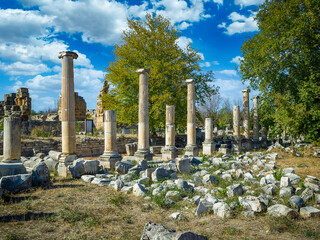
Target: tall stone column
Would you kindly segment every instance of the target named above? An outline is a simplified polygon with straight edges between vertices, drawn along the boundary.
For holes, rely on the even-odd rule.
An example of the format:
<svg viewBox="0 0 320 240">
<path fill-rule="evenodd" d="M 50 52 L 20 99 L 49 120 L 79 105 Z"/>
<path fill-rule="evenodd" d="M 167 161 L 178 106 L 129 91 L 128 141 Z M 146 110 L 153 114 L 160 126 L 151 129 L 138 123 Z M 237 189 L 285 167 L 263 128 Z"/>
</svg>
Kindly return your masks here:
<svg viewBox="0 0 320 240">
<path fill-rule="evenodd" d="M 166 161 L 167 160 L 175 159 L 177 156 L 177 150 L 175 146 L 175 106 L 166 105 L 166 120 L 165 139 L 165 146 L 162 150 L 162 160 Z"/>
<path fill-rule="evenodd" d="M 99 159 L 101 165 L 107 168 L 113 168 L 115 167 L 115 163 L 122 160 L 122 156 L 117 152 L 116 137 L 117 131 L 116 112 L 112 110 L 106 110 L 108 111 L 104 111 L 104 151 L 103 155 L 101 155 Z"/>
<path fill-rule="evenodd" d="M 241 142 L 240 125 L 240 107 L 237 105 L 233 107 L 233 134 L 234 138 L 232 146 L 234 152 L 240 152 L 241 150 Z"/>
<path fill-rule="evenodd" d="M 59 176 L 67 177 L 67 166 L 72 164 L 76 157 L 76 141 L 75 118 L 75 102 L 74 85 L 74 81 L 73 60 L 77 59 L 78 55 L 74 52 L 68 51 L 64 51 L 59 53 L 59 59 L 62 59 L 62 87 L 61 91 L 62 95 L 61 108 L 62 140 L 62 151 L 63 155 L 60 159 L 58 167 L 58 172 Z"/>
<path fill-rule="evenodd" d="M 249 94 L 250 90 L 248 89 L 244 89 L 246 90 L 242 90 L 243 94 L 243 124 L 244 134 L 245 138 L 250 138 L 250 117 L 249 100 Z"/>
<path fill-rule="evenodd" d="M 209 156 L 213 154 L 215 150 L 215 145 L 213 142 L 213 123 L 212 118 L 205 118 L 205 140 L 202 145 L 203 145 L 203 154 L 205 155 L 209 155 Z"/>
<path fill-rule="evenodd" d="M 187 155 L 198 156 L 199 151 L 196 142 L 196 135 L 195 114 L 195 83 L 193 79 L 187 79 L 186 81 L 188 90 L 187 103 L 187 144 L 185 148 L 185 155 Z"/>
<path fill-rule="evenodd" d="M 152 160 L 152 154 L 150 153 L 149 140 L 149 122 L 148 99 L 148 74 L 150 74 L 150 69 L 139 69 L 135 72 L 139 73 L 139 117 L 138 122 L 139 120 L 138 127 L 138 149 L 134 156 L 137 161 L 144 160 Z"/>
<path fill-rule="evenodd" d="M 1 162 L 8 163 L 19 163 L 21 162 L 20 157 L 21 159 L 21 129 L 22 125 L 20 117 L 5 117 L 4 120 L 4 131 L 3 140 L 4 138 L 3 145 L 3 161 Z"/>
<path fill-rule="evenodd" d="M 253 144 L 255 148 L 259 148 L 259 125 L 258 108 L 258 102 L 259 96 L 253 96 Z"/>
</svg>

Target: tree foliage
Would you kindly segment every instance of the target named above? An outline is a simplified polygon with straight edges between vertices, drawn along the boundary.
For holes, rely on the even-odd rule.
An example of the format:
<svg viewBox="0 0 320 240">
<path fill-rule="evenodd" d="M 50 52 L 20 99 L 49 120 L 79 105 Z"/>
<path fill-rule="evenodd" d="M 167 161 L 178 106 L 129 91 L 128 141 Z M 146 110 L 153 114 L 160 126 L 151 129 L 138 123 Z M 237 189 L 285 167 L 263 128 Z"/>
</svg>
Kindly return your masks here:
<svg viewBox="0 0 320 240">
<path fill-rule="evenodd" d="M 213 84 L 213 72 L 202 72 L 199 66 L 199 61 L 201 61 L 201 57 L 196 50 L 189 45 L 183 50 L 178 46 L 177 41 L 180 36 L 180 32 L 171 24 L 169 20 L 161 16 L 155 16 L 147 14 L 145 21 L 137 20 L 128 20 L 128 29 L 123 32 L 121 44 L 115 46 L 114 54 L 115 60 L 107 67 L 108 72 L 105 77 L 105 81 L 110 85 L 110 89 L 107 93 L 103 95 L 103 105 L 104 109 L 111 109 L 117 111 L 117 122 L 130 124 L 138 122 L 138 106 L 139 76 L 135 71 L 140 68 L 150 68 L 149 85 L 149 118 L 150 130 L 154 132 L 157 129 L 165 127 L 165 118 L 166 104 L 176 106 L 176 125 L 181 129 L 185 128 L 186 123 L 187 103 L 187 87 L 185 83 L 185 79 L 191 78 L 195 79 L 196 97 L 198 103 L 203 104 L 205 97 L 215 93 L 216 89 Z"/>
<path fill-rule="evenodd" d="M 244 82 L 249 80 L 251 88 L 260 90 L 262 95 L 261 108 L 261 116 L 262 124 L 287 131 L 294 136 L 303 135 L 312 140 L 320 140 L 320 41 L 320 1 L 316 0 L 268 0 L 259 8 L 256 18 L 260 32 L 245 42 L 241 50 L 244 58 L 241 62 L 240 71 Z"/>
</svg>

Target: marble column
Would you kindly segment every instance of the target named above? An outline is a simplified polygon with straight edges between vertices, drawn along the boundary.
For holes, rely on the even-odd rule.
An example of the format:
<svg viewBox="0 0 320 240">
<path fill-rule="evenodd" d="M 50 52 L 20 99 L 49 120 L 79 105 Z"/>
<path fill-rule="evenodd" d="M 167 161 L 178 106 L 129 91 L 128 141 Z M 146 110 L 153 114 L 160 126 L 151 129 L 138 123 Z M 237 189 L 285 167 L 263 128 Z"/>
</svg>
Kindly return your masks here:
<svg viewBox="0 0 320 240">
<path fill-rule="evenodd" d="M 117 152 L 116 137 L 117 131 L 116 112 L 112 110 L 108 110 L 104 111 L 104 151 L 103 155 L 101 155 L 99 159 L 100 161 L 100 165 L 101 165 L 106 168 L 114 168 L 117 161 L 121 161 L 122 160 L 122 156 Z"/>
<path fill-rule="evenodd" d="M 237 105 L 233 107 L 233 134 L 234 138 L 233 143 L 233 147 L 232 147 L 234 152 L 240 152 L 241 150 L 241 142 L 240 125 L 240 107 Z"/>
<path fill-rule="evenodd" d="M 255 148 L 258 148 L 259 146 L 259 125 L 258 108 L 258 102 L 259 96 L 253 96 L 253 143 Z"/>
<path fill-rule="evenodd" d="M 203 154 L 205 155 L 209 155 L 209 156 L 213 154 L 215 150 L 215 145 L 213 142 L 213 123 L 212 118 L 205 118 L 205 140 L 202 145 L 203 145 Z"/>
<path fill-rule="evenodd" d="M 62 144 L 62 150 L 63 156 L 59 159 L 58 172 L 59 176 L 67 177 L 67 167 L 72 164 L 76 157 L 76 141 L 75 118 L 75 102 L 74 85 L 74 81 L 73 60 L 77 59 L 78 55 L 74 52 L 68 51 L 64 51 L 59 53 L 59 59 L 62 59 L 62 82 L 61 97 L 62 95 L 61 104 L 61 110 Z"/>
<path fill-rule="evenodd" d="M 166 105 L 166 119 L 165 138 L 165 146 L 162 150 L 162 160 L 166 161 L 168 160 L 175 159 L 177 156 L 177 150 L 175 146 L 175 106 Z"/>
<path fill-rule="evenodd" d="M 19 117 L 5 117 L 4 120 L 3 151 L 3 163 L 20 163 L 21 161 L 21 129 L 22 125 L 21 118 Z"/>
<path fill-rule="evenodd" d="M 199 151 L 196 142 L 196 135 L 195 114 L 195 110 L 196 112 L 195 105 L 195 83 L 193 79 L 187 79 L 186 81 L 187 85 L 187 89 L 188 93 L 187 98 L 187 144 L 185 148 L 185 155 L 199 156 L 198 155 Z"/>
<path fill-rule="evenodd" d="M 150 69 L 139 69 L 135 72 L 139 73 L 139 117 L 138 122 L 139 120 L 138 127 L 138 149 L 134 156 L 137 161 L 144 160 L 152 160 L 152 154 L 150 153 L 149 140 L 149 122 L 148 99 L 148 76 L 150 73 Z"/>
<path fill-rule="evenodd" d="M 245 138 L 250 138 L 250 117 L 249 100 L 249 94 L 250 90 L 248 89 L 244 89 L 246 90 L 242 90 L 243 94 L 243 122 L 244 134 Z"/>
</svg>

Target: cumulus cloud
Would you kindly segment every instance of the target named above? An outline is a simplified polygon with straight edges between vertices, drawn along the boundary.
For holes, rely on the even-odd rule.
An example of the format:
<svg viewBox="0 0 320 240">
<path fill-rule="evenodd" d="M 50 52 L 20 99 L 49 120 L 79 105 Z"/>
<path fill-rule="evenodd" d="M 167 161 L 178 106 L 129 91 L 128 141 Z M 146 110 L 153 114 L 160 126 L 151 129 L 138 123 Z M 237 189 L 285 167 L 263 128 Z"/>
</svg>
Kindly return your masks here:
<svg viewBox="0 0 320 240">
<path fill-rule="evenodd" d="M 239 56 L 237 56 L 233 58 L 232 59 L 230 62 L 230 63 L 234 63 L 238 65 L 239 67 L 240 65 L 240 61 L 243 60 L 243 57 Z"/>
<path fill-rule="evenodd" d="M 223 71 L 218 71 L 218 73 L 229 76 L 234 76 L 234 77 L 238 76 L 236 71 L 234 70 L 221 70 Z"/>
<path fill-rule="evenodd" d="M 210 62 L 202 62 L 204 63 L 200 63 L 199 66 L 202 67 L 210 67 L 211 66 Z"/>
<path fill-rule="evenodd" d="M 264 0 L 235 0 L 234 3 L 236 5 L 241 5 L 239 6 L 244 7 L 254 5 L 256 5 L 257 6 L 262 4 L 266 1 Z"/>
<path fill-rule="evenodd" d="M 5 63 L 1 63 L 0 61 L 0 69 L 6 72 L 7 74 L 12 75 L 35 75 L 46 72 L 50 72 L 51 70 L 44 64 L 32 64 L 19 62 L 15 62 L 11 64 L 7 65 Z"/>
<path fill-rule="evenodd" d="M 232 23 L 228 25 L 224 22 L 218 25 L 219 28 L 224 28 L 227 30 L 223 33 L 225 33 L 228 35 L 232 35 L 238 33 L 251 32 L 258 31 L 258 26 L 255 20 L 254 21 L 255 13 L 250 13 L 252 14 L 248 17 L 247 17 L 236 12 L 232 12 L 228 17 L 232 22 Z"/>
<path fill-rule="evenodd" d="M 179 37 L 176 41 L 177 45 L 182 49 L 186 51 L 188 45 L 193 43 L 192 39 L 190 38 L 184 37 L 186 36 L 183 36 Z"/>
</svg>

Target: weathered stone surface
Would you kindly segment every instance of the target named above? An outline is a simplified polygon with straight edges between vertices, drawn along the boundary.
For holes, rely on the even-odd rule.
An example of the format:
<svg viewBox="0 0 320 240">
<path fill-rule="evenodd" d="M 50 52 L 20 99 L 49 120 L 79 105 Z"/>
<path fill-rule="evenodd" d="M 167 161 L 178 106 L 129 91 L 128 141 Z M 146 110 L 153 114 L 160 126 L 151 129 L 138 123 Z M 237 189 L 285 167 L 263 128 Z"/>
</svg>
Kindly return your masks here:
<svg viewBox="0 0 320 240">
<path fill-rule="evenodd" d="M 49 170 L 47 166 L 44 162 L 43 162 L 34 166 L 32 170 L 32 182 L 33 186 L 46 186 L 50 184 L 50 174 Z"/>
<path fill-rule="evenodd" d="M 134 156 L 134 154 L 137 150 L 137 143 L 129 143 L 125 145 L 126 152 L 128 156 Z"/>
<path fill-rule="evenodd" d="M 178 171 L 182 174 L 186 174 L 190 173 L 191 169 L 191 165 L 190 158 L 180 158 L 182 159 L 177 159 L 176 162 L 177 167 Z"/>
<path fill-rule="evenodd" d="M 320 180 L 318 178 L 311 176 L 307 176 L 304 181 L 304 185 L 307 187 L 311 188 L 315 193 L 320 193 Z"/>
<path fill-rule="evenodd" d="M 300 216 L 304 218 L 316 217 L 320 217 L 320 210 L 311 206 L 308 206 L 300 208 Z"/>
<path fill-rule="evenodd" d="M 128 173 L 129 169 L 133 167 L 134 165 L 130 162 L 132 161 L 122 161 L 120 162 L 116 162 L 115 166 L 115 170 L 119 173 L 123 174 Z"/>
<path fill-rule="evenodd" d="M 284 175 L 287 177 L 289 177 L 290 180 L 292 185 L 298 185 L 300 182 L 300 176 L 297 175 L 293 173 L 288 173 Z"/>
<path fill-rule="evenodd" d="M 25 166 L 21 163 L 0 163 L 0 178 L 4 176 L 14 175 L 21 174 L 26 174 L 27 172 Z"/>
<path fill-rule="evenodd" d="M 32 175 L 30 174 L 17 174 L 19 175 L 3 176 L 0 180 L 0 189 L 1 187 L 4 191 L 5 190 L 16 193 L 27 189 L 32 187 Z"/>
<path fill-rule="evenodd" d="M 160 167 L 165 169 L 170 173 L 174 173 L 178 171 L 177 168 L 177 167 L 176 163 L 167 162 L 169 163 L 164 163 L 160 164 L 159 168 Z"/>
<path fill-rule="evenodd" d="M 188 184 L 188 182 L 182 179 L 177 179 L 175 182 L 175 183 L 180 190 L 193 190 L 193 187 Z"/>
<path fill-rule="evenodd" d="M 216 178 L 212 175 L 210 174 L 206 174 L 203 178 L 202 182 L 204 183 L 202 184 L 216 184 L 217 182 Z"/>
<path fill-rule="evenodd" d="M 95 184 L 101 187 L 104 186 L 109 185 L 111 181 L 109 179 L 96 177 L 90 182 L 93 184 Z"/>
<path fill-rule="evenodd" d="M 303 199 L 299 196 L 295 196 L 297 195 L 293 196 L 292 196 L 289 201 L 289 202 L 291 206 L 291 207 L 295 208 L 299 210 L 303 205 Z"/>
<path fill-rule="evenodd" d="M 166 178 L 169 178 L 170 176 L 169 172 L 165 169 L 160 167 L 161 168 L 158 168 L 153 172 L 151 176 L 153 181 L 158 181 L 162 180 Z"/>
<path fill-rule="evenodd" d="M 179 212 L 174 212 L 176 213 L 173 213 L 168 217 L 173 219 L 176 220 L 184 220 L 187 218 Z"/>
<path fill-rule="evenodd" d="M 175 191 L 168 191 L 165 196 L 165 198 L 168 198 L 175 202 L 180 201 L 182 198 L 181 194 L 179 193 L 181 192 Z"/>
<path fill-rule="evenodd" d="M 291 187 L 292 186 L 291 181 L 289 177 L 281 177 L 280 182 L 280 188 L 285 187 Z"/>
<path fill-rule="evenodd" d="M 222 202 L 218 202 L 213 205 L 213 210 L 214 214 L 220 217 L 225 218 L 230 216 L 231 210 L 227 203 Z"/>
<path fill-rule="evenodd" d="M 244 191 L 241 185 L 242 184 L 233 184 L 235 185 L 228 186 L 227 189 L 227 193 L 228 197 L 240 196 L 243 195 Z"/>
<path fill-rule="evenodd" d="M 298 216 L 297 212 L 296 212 L 292 209 L 284 205 L 281 204 L 278 204 L 268 207 L 267 211 L 269 215 L 276 217 L 287 216 L 285 217 L 296 218 Z"/>
<path fill-rule="evenodd" d="M 255 212 L 264 212 L 267 208 L 265 204 L 257 197 L 251 196 L 248 196 L 244 197 L 239 197 L 239 201 L 242 206 L 243 210 L 247 210 Z"/>
<path fill-rule="evenodd" d="M 139 196 L 141 197 L 145 196 L 145 195 L 147 191 L 142 185 L 137 183 L 137 185 L 136 183 L 133 187 L 133 193 L 135 196 Z"/>
<path fill-rule="evenodd" d="M 272 185 L 267 185 L 261 188 L 266 194 L 271 195 L 273 195 L 271 196 L 275 195 L 275 187 Z"/>
<path fill-rule="evenodd" d="M 200 215 L 205 213 L 209 211 L 210 208 L 204 203 L 207 201 L 203 200 L 200 200 L 197 208 L 196 211 L 195 215 L 197 216 L 201 216 Z"/>
<path fill-rule="evenodd" d="M 123 186 L 124 186 L 124 182 L 120 179 L 116 179 L 118 180 L 112 181 L 110 182 L 109 186 L 114 188 L 116 191 L 120 191 Z"/>
<path fill-rule="evenodd" d="M 308 188 L 306 189 L 302 192 L 301 196 L 304 202 L 305 203 L 314 198 L 314 191 L 312 189 Z"/>
<path fill-rule="evenodd" d="M 52 172 L 56 170 L 57 170 L 58 165 L 58 161 L 56 161 L 50 157 L 48 157 L 44 159 L 44 162 L 47 166 L 50 172 L 51 170 Z"/>
<path fill-rule="evenodd" d="M 279 195 L 280 197 L 291 196 L 292 192 L 292 188 L 290 187 L 282 187 L 284 188 L 280 188 Z"/>
<path fill-rule="evenodd" d="M 149 222 L 145 225 L 141 239 L 142 240 L 205 240 L 209 239 L 207 237 L 190 232 L 176 232 L 175 230 L 171 230 L 164 227 L 163 225 L 150 222 Z"/>
<path fill-rule="evenodd" d="M 84 182 L 90 182 L 96 177 L 93 175 L 82 175 L 81 178 Z"/>
</svg>

